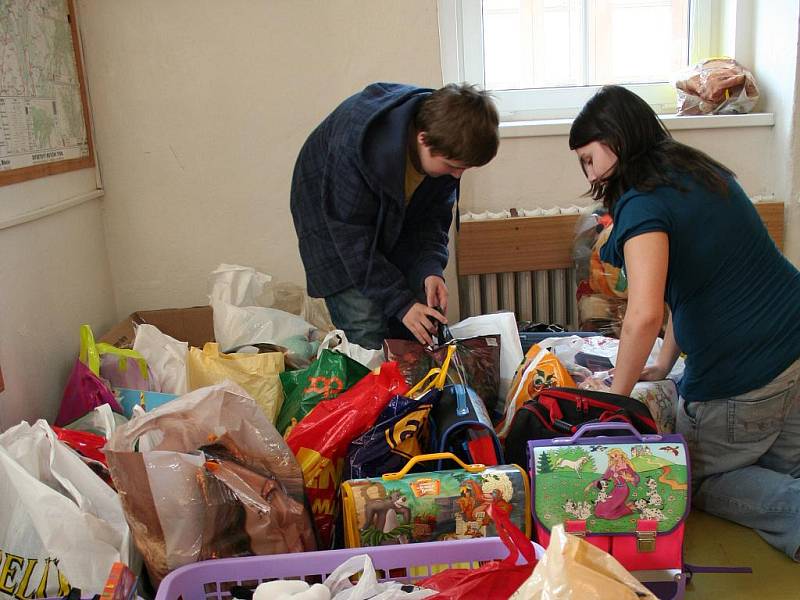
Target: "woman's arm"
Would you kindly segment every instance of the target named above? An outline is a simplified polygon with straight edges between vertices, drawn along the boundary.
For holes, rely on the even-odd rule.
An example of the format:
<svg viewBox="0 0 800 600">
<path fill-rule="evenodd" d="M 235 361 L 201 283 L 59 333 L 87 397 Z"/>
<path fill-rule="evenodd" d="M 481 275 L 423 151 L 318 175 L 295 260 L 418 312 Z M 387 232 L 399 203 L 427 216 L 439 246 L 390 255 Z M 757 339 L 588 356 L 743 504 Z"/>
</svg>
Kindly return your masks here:
<svg viewBox="0 0 800 600">
<path fill-rule="evenodd" d="M 640 376 L 640 380 L 645 381 L 655 381 L 665 379 L 672 369 L 681 351 L 675 339 L 674 335 L 672 319 L 672 314 L 670 313 L 661 350 L 656 360 L 656 364 L 643 370 Z"/>
<path fill-rule="evenodd" d="M 628 286 L 628 301 L 620 338 L 620 342 L 611 392 L 624 395 L 630 394 L 642 371 L 663 322 L 664 295 L 669 256 L 669 243 L 667 234 L 663 232 L 650 232 L 633 237 L 626 242 L 623 249 Z"/>
</svg>

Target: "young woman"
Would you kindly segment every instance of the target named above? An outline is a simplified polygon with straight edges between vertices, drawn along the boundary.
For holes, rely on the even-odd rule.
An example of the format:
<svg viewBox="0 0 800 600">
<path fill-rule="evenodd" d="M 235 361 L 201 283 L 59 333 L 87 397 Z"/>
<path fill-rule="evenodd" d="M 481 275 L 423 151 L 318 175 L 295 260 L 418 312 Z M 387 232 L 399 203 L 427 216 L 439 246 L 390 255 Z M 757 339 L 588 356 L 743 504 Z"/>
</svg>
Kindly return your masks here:
<svg viewBox="0 0 800 600">
<path fill-rule="evenodd" d="M 731 171 L 702 152 L 675 141 L 645 101 L 622 87 L 606 86 L 588 101 L 572 125 L 569 141 L 591 186 L 589 194 L 606 205 L 615 220 L 611 236 L 601 251 L 601 259 L 625 270 L 629 286 L 628 305 L 622 328 L 612 392 L 628 395 L 636 381 L 664 379 L 682 350 L 687 356 L 677 417 L 677 430 L 686 437 L 690 450 L 695 504 L 704 510 L 755 529 L 767 542 L 800 561 L 800 331 L 800 272 L 782 256 Z M 645 369 L 645 361 L 662 324 L 665 299 L 670 309 L 664 343 L 656 364 Z"/>
</svg>

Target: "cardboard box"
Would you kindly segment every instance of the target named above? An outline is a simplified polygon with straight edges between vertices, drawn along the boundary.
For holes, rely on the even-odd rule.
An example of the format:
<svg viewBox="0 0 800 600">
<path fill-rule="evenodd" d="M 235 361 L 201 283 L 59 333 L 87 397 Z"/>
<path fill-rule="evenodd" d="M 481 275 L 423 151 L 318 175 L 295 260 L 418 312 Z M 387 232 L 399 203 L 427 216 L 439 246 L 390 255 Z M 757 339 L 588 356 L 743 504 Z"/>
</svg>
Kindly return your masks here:
<svg viewBox="0 0 800 600">
<path fill-rule="evenodd" d="M 134 340 L 134 324 L 152 324 L 162 332 L 181 341 L 186 341 L 191 346 L 202 348 L 206 342 L 215 341 L 213 323 L 213 312 L 211 306 L 199 306 L 195 307 L 137 311 L 131 314 L 124 320 L 114 326 L 98 340 L 122 348 L 131 348 Z"/>
</svg>

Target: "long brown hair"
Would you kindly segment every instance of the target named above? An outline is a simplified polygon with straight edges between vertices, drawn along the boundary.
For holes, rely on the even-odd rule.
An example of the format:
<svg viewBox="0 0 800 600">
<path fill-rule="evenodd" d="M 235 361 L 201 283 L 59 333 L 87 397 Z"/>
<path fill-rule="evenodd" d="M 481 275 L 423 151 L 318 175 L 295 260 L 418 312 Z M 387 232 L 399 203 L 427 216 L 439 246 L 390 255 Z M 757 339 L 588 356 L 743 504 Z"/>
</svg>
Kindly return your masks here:
<svg viewBox="0 0 800 600">
<path fill-rule="evenodd" d="M 618 162 L 610 177 L 593 182 L 586 195 L 603 202 L 604 206 L 612 212 L 616 201 L 631 188 L 647 192 L 663 185 L 684 189 L 681 179 L 687 175 L 698 183 L 719 194 L 727 195 L 727 177 L 735 175 L 731 170 L 701 151 L 676 141 L 649 105 L 637 95 L 622 86 L 609 85 L 602 88 L 587 102 L 573 122 L 569 138 L 569 149 L 576 150 L 596 140 L 608 145 L 618 158 Z"/>
</svg>

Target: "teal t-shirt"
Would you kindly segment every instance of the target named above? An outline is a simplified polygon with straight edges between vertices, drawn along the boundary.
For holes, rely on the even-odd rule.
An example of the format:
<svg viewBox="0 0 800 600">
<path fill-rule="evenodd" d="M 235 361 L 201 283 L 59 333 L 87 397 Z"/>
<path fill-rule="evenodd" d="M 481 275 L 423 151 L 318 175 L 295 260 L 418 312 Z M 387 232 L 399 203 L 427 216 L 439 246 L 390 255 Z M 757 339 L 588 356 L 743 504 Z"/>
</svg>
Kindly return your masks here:
<svg viewBox="0 0 800 600">
<path fill-rule="evenodd" d="M 664 231 L 669 237 L 669 260 L 665 298 L 672 312 L 674 333 L 679 347 L 687 354 L 685 374 L 679 386 L 682 397 L 691 401 L 718 399 L 745 393 L 766 385 L 800 356 L 800 273 L 777 249 L 750 200 L 736 181 L 730 177 L 728 196 L 720 196 L 690 180 L 684 180 L 684 191 L 664 186 L 647 193 L 630 190 L 621 197 L 614 210 L 614 227 L 608 241 L 601 250 L 601 259 L 618 267 L 624 266 L 623 246 L 627 240 L 647 232 Z"/>
</svg>

